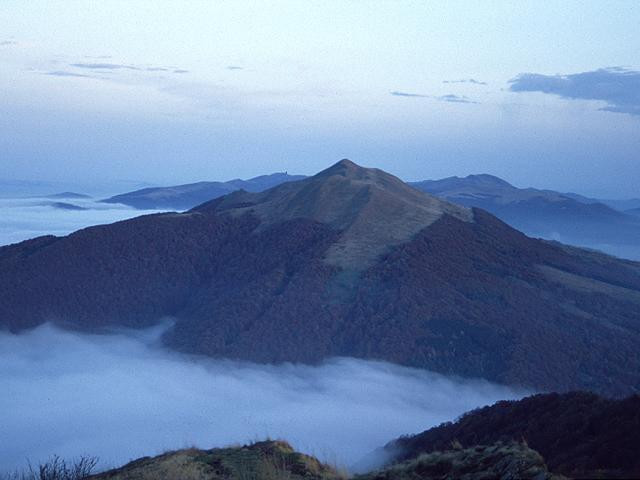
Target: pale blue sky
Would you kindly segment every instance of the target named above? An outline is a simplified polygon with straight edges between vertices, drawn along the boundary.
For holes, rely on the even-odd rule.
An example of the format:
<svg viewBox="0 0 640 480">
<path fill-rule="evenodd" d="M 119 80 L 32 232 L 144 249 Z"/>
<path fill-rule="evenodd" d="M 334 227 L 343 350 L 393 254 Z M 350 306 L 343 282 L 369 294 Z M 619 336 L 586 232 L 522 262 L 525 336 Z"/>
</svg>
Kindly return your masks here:
<svg viewBox="0 0 640 480">
<path fill-rule="evenodd" d="M 483 172 L 494 173 L 522 186 L 532 185 L 606 196 L 638 196 L 640 133 L 640 1 L 564 1 L 320 2 L 43 1 L 3 0 L 0 10 L 0 178 L 95 181 L 130 179 L 166 184 L 250 176 L 276 171 L 310 174 L 343 157 L 384 169 L 410 180 Z"/>
</svg>

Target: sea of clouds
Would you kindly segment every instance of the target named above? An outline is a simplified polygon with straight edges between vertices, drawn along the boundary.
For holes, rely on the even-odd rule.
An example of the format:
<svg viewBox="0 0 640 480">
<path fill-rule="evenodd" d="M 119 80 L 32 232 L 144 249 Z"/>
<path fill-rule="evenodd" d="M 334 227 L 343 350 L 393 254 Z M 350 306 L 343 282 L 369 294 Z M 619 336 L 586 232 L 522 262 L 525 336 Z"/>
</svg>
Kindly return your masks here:
<svg viewBox="0 0 640 480">
<path fill-rule="evenodd" d="M 49 324 L 21 334 L 0 333 L 0 472 L 44 460 L 54 453 L 69 458 L 84 454 L 99 456 L 101 468 L 117 466 L 138 457 L 194 445 L 206 448 L 269 438 L 285 438 L 296 448 L 341 466 L 351 466 L 371 451 L 400 435 L 418 432 L 445 421 L 453 420 L 465 411 L 503 399 L 519 398 L 526 393 L 478 380 L 463 380 L 381 362 L 336 358 L 315 366 L 297 364 L 263 365 L 182 355 L 160 346 L 159 338 L 166 325 L 144 331 L 103 334 L 85 334 L 63 331 Z"/>
<path fill-rule="evenodd" d="M 102 203 L 91 198 L 81 199 L 55 199 L 44 197 L 28 197 L 0 198 L 0 246 L 15 243 L 42 235 L 66 235 L 79 229 L 98 224 L 110 223 L 149 213 L 157 213 L 157 210 L 140 210 L 119 204 Z M 62 202 L 82 208 L 84 210 L 67 210 L 55 207 L 55 202 Z"/>
</svg>

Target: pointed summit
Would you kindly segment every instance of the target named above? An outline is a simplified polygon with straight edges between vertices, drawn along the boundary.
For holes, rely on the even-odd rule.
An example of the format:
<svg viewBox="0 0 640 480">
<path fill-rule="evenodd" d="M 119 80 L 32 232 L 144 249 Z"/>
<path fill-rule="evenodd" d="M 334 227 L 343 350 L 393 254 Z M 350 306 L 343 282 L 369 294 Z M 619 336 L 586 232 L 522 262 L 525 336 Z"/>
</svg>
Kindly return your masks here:
<svg viewBox="0 0 640 480">
<path fill-rule="evenodd" d="M 203 212 L 213 210 L 217 213 L 225 212 L 234 215 L 249 213 L 260 218 L 264 226 L 298 218 L 306 218 L 328 225 L 341 232 L 339 241 L 330 248 L 325 260 L 330 264 L 352 270 L 361 270 L 374 262 L 377 257 L 391 247 L 408 241 L 417 233 L 437 220 L 445 213 L 465 221 L 473 220 L 471 210 L 447 202 L 412 188 L 397 177 L 378 169 L 362 167 L 346 158 L 312 177 L 300 181 L 283 184 L 261 193 L 237 192 L 194 209 Z"/>
<path fill-rule="evenodd" d="M 336 163 L 330 167 L 316 174 L 316 176 L 326 176 L 337 175 L 350 176 L 356 174 L 358 170 L 364 170 L 364 168 L 358 165 L 350 160 L 345 158 Z"/>
</svg>

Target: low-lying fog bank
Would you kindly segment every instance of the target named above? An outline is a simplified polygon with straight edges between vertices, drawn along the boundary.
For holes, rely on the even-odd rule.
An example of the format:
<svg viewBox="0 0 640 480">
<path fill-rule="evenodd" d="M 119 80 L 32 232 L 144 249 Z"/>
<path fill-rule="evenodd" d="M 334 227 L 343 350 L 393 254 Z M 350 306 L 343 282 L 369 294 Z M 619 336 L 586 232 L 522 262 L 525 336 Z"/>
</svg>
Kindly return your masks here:
<svg viewBox="0 0 640 480">
<path fill-rule="evenodd" d="M 344 358 L 332 359 L 319 366 L 285 364 L 276 366 L 245 363 L 186 356 L 167 351 L 157 344 L 162 327 L 142 332 L 95 335 L 71 333 L 47 325 L 19 335 L 0 333 L 0 446 L 0 471 L 24 466 L 27 458 L 33 463 L 55 454 L 67 457 L 88 454 L 100 456 L 100 467 L 117 466 L 133 458 L 192 445 L 208 448 L 270 437 L 287 439 L 298 449 L 340 465 L 349 465 L 398 435 L 421 431 L 436 424 L 453 419 L 465 411 L 503 399 L 518 398 L 525 393 L 483 381 L 462 380 L 385 363 Z"/>
<path fill-rule="evenodd" d="M 139 210 L 119 204 L 111 204 L 101 203 L 93 199 L 55 199 L 44 197 L 38 198 L 0 198 L 0 246 L 15 243 L 42 235 L 66 235 L 79 229 L 94 225 L 111 223 L 145 214 L 160 212 L 156 210 Z"/>
</svg>

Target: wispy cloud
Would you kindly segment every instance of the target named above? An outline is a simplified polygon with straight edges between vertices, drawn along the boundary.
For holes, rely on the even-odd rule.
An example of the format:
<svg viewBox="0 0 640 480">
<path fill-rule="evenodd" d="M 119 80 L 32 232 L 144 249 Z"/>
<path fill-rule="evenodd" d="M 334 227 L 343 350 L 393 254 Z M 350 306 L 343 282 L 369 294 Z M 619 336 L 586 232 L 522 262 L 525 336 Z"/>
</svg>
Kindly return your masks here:
<svg viewBox="0 0 640 480">
<path fill-rule="evenodd" d="M 398 91 L 393 91 L 389 93 L 394 96 L 404 97 L 411 98 L 429 98 L 444 102 L 474 104 L 479 103 L 472 100 L 465 96 L 461 96 L 453 94 L 449 94 L 440 96 L 428 95 L 423 94 L 413 93 Z"/>
<path fill-rule="evenodd" d="M 110 71 L 127 70 L 145 72 L 157 72 L 188 73 L 188 70 L 173 67 L 163 66 L 150 66 L 119 63 L 87 63 L 81 62 L 79 63 L 72 63 L 68 65 L 71 67 L 88 70 L 101 71 Z"/>
<path fill-rule="evenodd" d="M 435 97 L 437 100 L 445 102 L 456 103 L 477 104 L 478 102 L 472 100 L 465 96 L 462 96 L 451 94 Z"/>
<path fill-rule="evenodd" d="M 391 91 L 390 94 L 394 96 L 404 97 L 425 98 L 430 98 L 430 96 L 428 95 L 413 93 L 398 91 Z"/>
<path fill-rule="evenodd" d="M 487 82 L 481 81 L 471 78 L 467 79 L 451 80 L 444 80 L 442 83 L 448 84 L 465 83 L 473 84 L 478 85 L 487 85 Z"/>
<path fill-rule="evenodd" d="M 143 70 L 142 68 L 132 65 L 126 64 L 104 63 L 71 63 L 70 66 L 78 68 L 96 70 L 118 70 L 122 69 L 133 70 Z"/>
<path fill-rule="evenodd" d="M 152 77 L 145 78 L 145 74 L 161 73 L 178 74 L 184 74 L 189 73 L 189 70 L 184 69 L 173 66 L 166 66 L 140 65 L 124 63 L 92 62 L 67 63 L 65 68 L 48 71 L 40 71 L 36 73 L 58 77 L 90 78 L 119 82 L 119 81 L 130 82 L 136 80 L 127 76 L 117 75 L 117 72 L 130 72 L 138 76 L 137 81 L 142 81 L 147 82 L 152 80 Z M 87 58 L 111 58 L 105 55 L 97 57 L 84 57 Z"/>
<path fill-rule="evenodd" d="M 556 95 L 566 99 L 595 100 L 606 102 L 606 105 L 599 110 L 640 116 L 640 72 L 620 67 L 610 67 L 586 72 L 564 75 L 547 75 L 532 73 L 524 73 L 509 81 L 511 92 L 539 92 Z"/>
<path fill-rule="evenodd" d="M 62 77 L 70 77 L 91 78 L 95 78 L 95 76 L 78 73 L 69 71 L 55 70 L 57 71 L 51 71 L 45 72 L 42 74 L 46 75 Z"/>
</svg>

